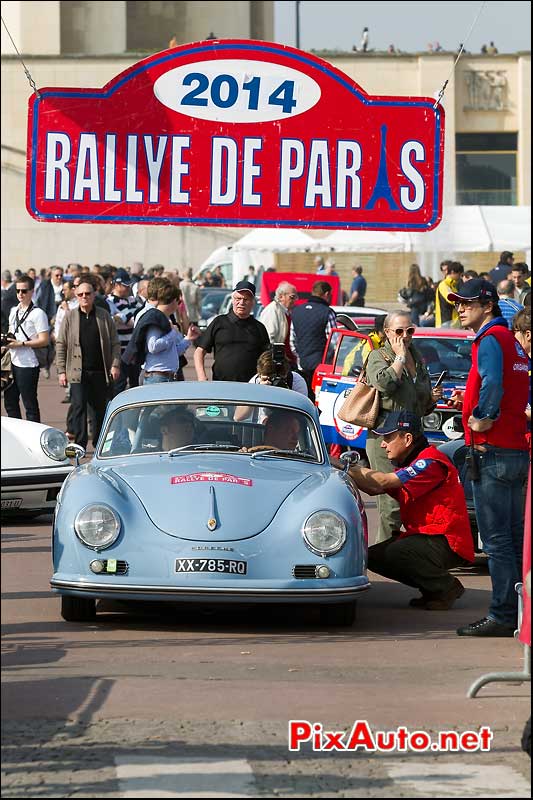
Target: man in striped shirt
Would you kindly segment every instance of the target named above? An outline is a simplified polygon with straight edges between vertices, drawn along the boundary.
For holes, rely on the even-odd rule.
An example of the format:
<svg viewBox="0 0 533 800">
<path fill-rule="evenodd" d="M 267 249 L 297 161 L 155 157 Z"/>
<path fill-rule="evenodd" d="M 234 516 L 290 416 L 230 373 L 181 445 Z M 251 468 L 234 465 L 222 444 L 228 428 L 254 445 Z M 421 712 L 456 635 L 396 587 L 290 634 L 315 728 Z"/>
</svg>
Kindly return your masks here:
<svg viewBox="0 0 533 800">
<path fill-rule="evenodd" d="M 123 354 L 131 338 L 134 322 L 134 316 L 141 304 L 131 293 L 132 280 L 128 273 L 125 269 L 119 268 L 115 273 L 113 285 L 111 294 L 107 297 L 109 308 L 116 325 L 121 347 L 121 355 Z M 118 379 L 114 381 L 113 390 L 113 396 L 126 389 L 129 382 L 129 388 L 139 386 L 140 364 L 125 364 L 121 359 L 120 374 Z"/>
</svg>

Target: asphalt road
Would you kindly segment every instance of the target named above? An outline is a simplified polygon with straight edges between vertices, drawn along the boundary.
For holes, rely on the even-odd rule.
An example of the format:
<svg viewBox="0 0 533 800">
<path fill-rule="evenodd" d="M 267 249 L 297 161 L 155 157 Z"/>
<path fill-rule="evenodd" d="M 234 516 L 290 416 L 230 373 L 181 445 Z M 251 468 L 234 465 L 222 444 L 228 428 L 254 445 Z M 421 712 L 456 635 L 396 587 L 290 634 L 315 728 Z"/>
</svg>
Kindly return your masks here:
<svg viewBox="0 0 533 800">
<path fill-rule="evenodd" d="M 2 794 L 7 797 L 529 797 L 529 759 L 520 751 L 520 737 L 530 707 L 528 684 L 490 683 L 475 700 L 466 697 L 470 684 L 485 672 L 522 670 L 522 647 L 512 639 L 466 640 L 456 636 L 455 627 L 484 616 L 489 600 L 490 580 L 482 566 L 459 572 L 468 590 L 452 611 L 431 613 L 406 607 L 413 590 L 371 575 L 373 587 L 359 602 L 358 620 L 352 629 L 323 628 L 313 610 L 267 609 L 217 611 L 145 604 L 101 605 L 95 624 L 67 624 L 60 619 L 58 598 L 49 589 L 51 517 L 43 516 L 32 523 L 4 520 L 2 532 L 2 622 L 3 626 L 2 717 Z M 290 719 L 320 723 L 332 731 L 348 731 L 356 720 L 366 720 L 372 731 L 390 731 L 404 725 L 409 731 L 474 730 L 488 726 L 494 733 L 490 751 L 450 753 L 422 752 L 355 753 L 315 752 L 306 744 L 300 752 L 288 752 L 287 726 Z M 63 428 L 67 407 L 59 403 L 62 393 L 52 378 L 40 390 L 44 420 Z M 368 508 L 371 530 L 377 519 L 374 505 Z"/>
</svg>

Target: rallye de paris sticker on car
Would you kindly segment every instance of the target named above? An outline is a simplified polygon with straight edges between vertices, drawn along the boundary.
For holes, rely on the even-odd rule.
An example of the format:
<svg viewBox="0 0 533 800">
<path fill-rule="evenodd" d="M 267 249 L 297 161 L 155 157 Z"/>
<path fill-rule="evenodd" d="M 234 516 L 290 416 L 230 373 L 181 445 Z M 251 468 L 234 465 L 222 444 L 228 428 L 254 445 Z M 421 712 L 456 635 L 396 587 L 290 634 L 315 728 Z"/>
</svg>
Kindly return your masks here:
<svg viewBox="0 0 533 800">
<path fill-rule="evenodd" d="M 194 473 L 184 475 L 172 476 L 170 479 L 171 484 L 184 484 L 194 482 L 218 482 L 241 485 L 249 487 L 253 485 L 253 480 L 224 473 L 206 472 Z"/>
<path fill-rule="evenodd" d="M 136 63 L 101 88 L 40 88 L 29 100 L 27 163 L 27 209 L 37 221 L 135 224 L 262 226 L 426 231 L 438 226 L 442 215 L 444 136 L 444 110 L 432 97 L 370 96 L 346 74 L 318 57 L 290 47 L 268 42 L 229 39 L 191 43 L 158 53 Z"/>
</svg>

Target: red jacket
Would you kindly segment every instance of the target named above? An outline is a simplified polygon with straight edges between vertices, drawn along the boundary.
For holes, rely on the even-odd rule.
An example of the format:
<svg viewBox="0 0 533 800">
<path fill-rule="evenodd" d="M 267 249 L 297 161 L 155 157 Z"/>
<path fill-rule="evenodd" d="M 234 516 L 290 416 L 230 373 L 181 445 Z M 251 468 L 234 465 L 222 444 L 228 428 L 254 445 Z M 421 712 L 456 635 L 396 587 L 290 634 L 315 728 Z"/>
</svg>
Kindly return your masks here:
<svg viewBox="0 0 533 800">
<path fill-rule="evenodd" d="M 473 542 L 464 493 L 457 470 L 446 455 L 431 445 L 418 453 L 412 464 L 397 471 L 400 477 L 412 475 L 400 489 L 389 493 L 399 501 L 402 522 L 406 530 L 401 534 L 399 538 L 415 534 L 444 535 L 453 551 L 468 561 L 474 561 Z M 421 474 L 426 462 L 437 461 L 442 467 L 443 480 L 424 494 L 410 493 L 409 484 L 417 481 L 417 474 Z"/>
<path fill-rule="evenodd" d="M 528 399 L 529 384 L 528 371 L 528 358 L 510 330 L 502 325 L 497 324 L 489 327 L 478 335 L 472 344 L 472 365 L 468 378 L 465 391 L 462 414 L 465 434 L 465 442 L 469 445 L 472 432 L 468 425 L 468 419 L 478 404 L 481 385 L 481 380 L 478 370 L 478 352 L 480 343 L 484 337 L 490 335 L 495 337 L 501 347 L 503 355 L 503 394 L 500 406 L 500 414 L 490 429 L 484 432 L 474 432 L 474 440 L 476 444 L 487 444 L 507 449 L 528 450 L 526 436 L 527 425 L 525 411 Z"/>
</svg>

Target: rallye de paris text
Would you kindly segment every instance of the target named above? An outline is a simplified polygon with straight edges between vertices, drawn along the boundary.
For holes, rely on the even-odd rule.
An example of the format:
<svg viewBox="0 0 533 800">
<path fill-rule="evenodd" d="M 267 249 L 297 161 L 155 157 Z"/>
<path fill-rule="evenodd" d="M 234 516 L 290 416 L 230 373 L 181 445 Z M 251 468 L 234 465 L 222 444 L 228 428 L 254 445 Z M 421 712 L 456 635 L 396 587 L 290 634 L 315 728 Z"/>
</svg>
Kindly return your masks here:
<svg viewBox="0 0 533 800">
<path fill-rule="evenodd" d="M 96 133 L 80 132 L 75 143 L 66 132 L 47 132 L 46 140 L 44 200 L 78 201 L 83 202 L 139 203 L 157 206 L 161 201 L 184 206 L 191 203 L 192 171 L 200 158 L 204 167 L 206 158 L 210 160 L 208 179 L 197 188 L 198 193 L 209 191 L 209 203 L 215 206 L 229 206 L 239 201 L 244 206 L 261 206 L 263 191 L 278 177 L 277 195 L 279 207 L 290 208 L 294 191 L 301 192 L 304 208 L 362 208 L 362 195 L 370 197 L 373 187 L 362 187 L 363 180 L 368 181 L 369 168 L 360 142 L 348 139 L 315 139 L 307 143 L 295 138 L 280 138 L 277 162 L 263 156 L 264 142 L 262 137 L 248 136 L 239 141 L 227 136 L 211 136 L 210 148 L 195 153 L 193 135 L 148 135 L 130 134 L 125 136 L 109 133 L 99 137 Z M 426 190 L 423 177 L 414 164 L 426 163 L 425 146 L 419 141 L 409 138 L 399 148 L 399 152 L 387 155 L 394 166 L 390 171 L 403 210 L 416 211 L 424 206 Z M 364 179 L 358 174 L 364 170 Z M 375 154 L 367 160 L 374 161 Z"/>
</svg>

